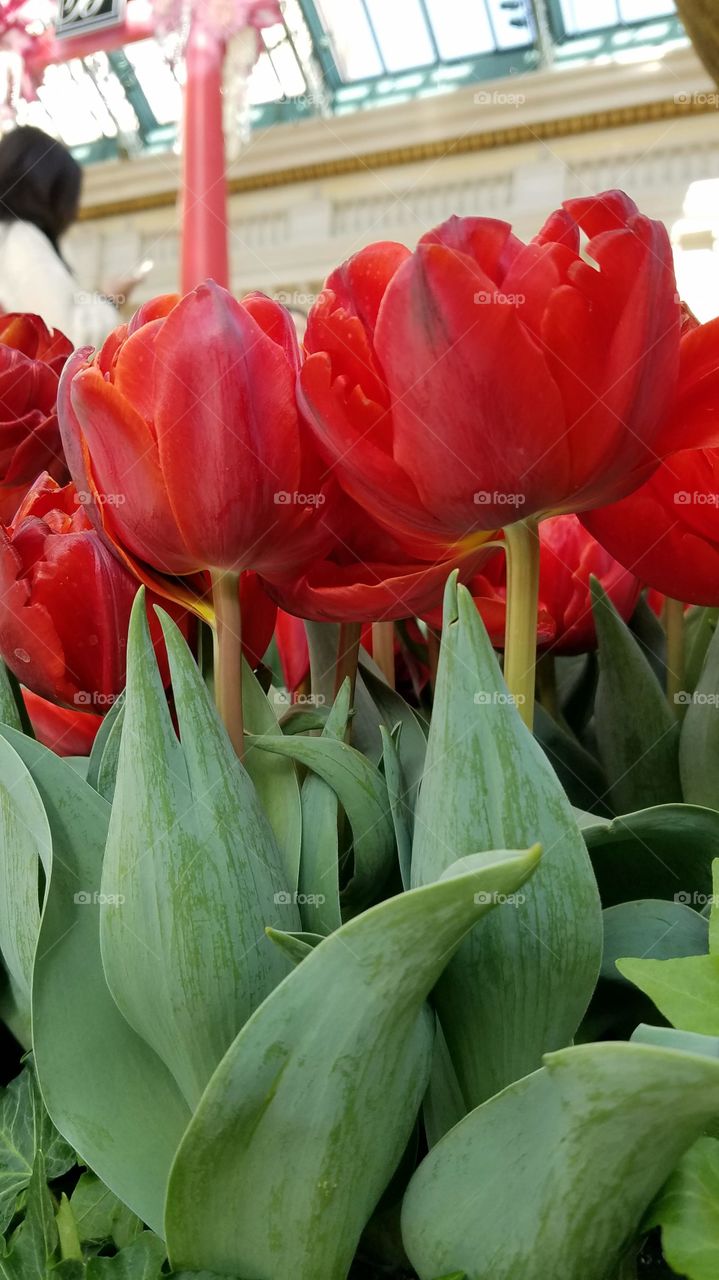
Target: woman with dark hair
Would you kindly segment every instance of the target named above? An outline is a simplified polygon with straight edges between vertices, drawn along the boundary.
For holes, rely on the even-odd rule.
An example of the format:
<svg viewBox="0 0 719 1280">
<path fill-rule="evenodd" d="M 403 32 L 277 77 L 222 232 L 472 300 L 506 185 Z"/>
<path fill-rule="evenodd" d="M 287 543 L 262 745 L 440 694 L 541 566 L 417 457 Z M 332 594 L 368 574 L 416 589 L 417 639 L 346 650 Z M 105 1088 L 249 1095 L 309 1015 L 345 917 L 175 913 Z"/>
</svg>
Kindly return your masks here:
<svg viewBox="0 0 719 1280">
<path fill-rule="evenodd" d="M 36 127 L 21 126 L 0 138 L 0 308 L 7 312 L 30 312 L 38 314 L 50 326 L 60 330 L 77 345 L 98 345 L 118 322 L 117 311 L 107 298 L 99 294 L 80 291 L 61 253 L 60 239 L 77 217 L 82 180 L 81 169 L 65 146 Z"/>
</svg>

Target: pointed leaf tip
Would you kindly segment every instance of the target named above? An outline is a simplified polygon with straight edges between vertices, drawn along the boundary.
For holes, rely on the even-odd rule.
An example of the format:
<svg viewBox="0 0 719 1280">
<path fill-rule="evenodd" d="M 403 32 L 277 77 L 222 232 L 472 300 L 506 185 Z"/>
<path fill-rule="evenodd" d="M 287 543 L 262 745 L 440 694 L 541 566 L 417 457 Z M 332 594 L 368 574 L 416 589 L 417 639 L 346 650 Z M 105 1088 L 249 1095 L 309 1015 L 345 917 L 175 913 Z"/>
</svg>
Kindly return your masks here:
<svg viewBox="0 0 719 1280">
<path fill-rule="evenodd" d="M 444 593 L 443 606 L 443 625 L 447 627 L 458 620 L 458 581 L 459 573 L 458 569 L 453 569 L 447 580 Z"/>
</svg>

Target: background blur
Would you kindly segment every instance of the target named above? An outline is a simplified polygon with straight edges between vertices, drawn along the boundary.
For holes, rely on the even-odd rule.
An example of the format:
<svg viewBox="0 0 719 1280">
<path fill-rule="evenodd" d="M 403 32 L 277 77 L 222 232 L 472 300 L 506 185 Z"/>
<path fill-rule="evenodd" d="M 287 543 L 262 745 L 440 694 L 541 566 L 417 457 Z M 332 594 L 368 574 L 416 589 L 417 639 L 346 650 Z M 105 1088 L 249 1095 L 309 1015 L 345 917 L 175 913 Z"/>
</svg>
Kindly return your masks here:
<svg viewBox="0 0 719 1280">
<path fill-rule="evenodd" d="M 531 235 L 551 209 L 568 196 L 620 186 L 650 215 L 666 221 L 675 246 L 681 291 L 701 320 L 719 313 L 719 92 L 688 38 L 671 0 L 284 0 L 283 22 L 262 29 L 263 50 L 251 77 L 248 103 L 233 89 L 230 57 L 227 102 L 233 288 L 238 293 L 257 288 L 283 300 L 302 319 L 331 266 L 373 239 L 398 239 L 408 243 L 451 213 L 488 215 L 512 221 L 519 235 Z M 66 252 L 80 280 L 99 282 L 151 258 L 154 269 L 137 290 L 132 303 L 177 287 L 179 229 L 177 148 L 183 66 L 172 57 L 171 42 L 150 40 L 48 69 L 35 102 L 16 102 L 16 121 L 36 124 L 67 142 L 86 168 L 82 220 L 68 236 Z"/>
</svg>

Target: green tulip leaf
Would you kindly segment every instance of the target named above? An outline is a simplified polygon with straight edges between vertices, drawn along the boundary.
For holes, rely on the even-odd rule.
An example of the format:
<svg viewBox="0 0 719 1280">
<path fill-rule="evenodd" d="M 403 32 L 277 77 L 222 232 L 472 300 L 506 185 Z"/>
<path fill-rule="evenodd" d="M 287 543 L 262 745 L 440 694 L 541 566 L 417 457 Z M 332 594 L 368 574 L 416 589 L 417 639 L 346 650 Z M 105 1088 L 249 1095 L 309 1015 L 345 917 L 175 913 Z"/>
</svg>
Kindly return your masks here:
<svg viewBox="0 0 719 1280">
<path fill-rule="evenodd" d="M 261 750 L 290 757 L 309 768 L 334 790 L 351 826 L 353 835 L 354 863 L 352 878 L 342 893 L 342 903 L 357 909 L 376 899 L 389 876 L 395 861 L 394 830 L 386 784 L 377 768 L 354 748 L 342 741 L 324 735 L 320 738 L 284 737 L 261 737 L 254 740 L 254 745 Z"/>
<path fill-rule="evenodd" d="M 710 900 L 712 882 L 711 861 L 719 855 L 719 814 L 716 810 L 691 805 L 662 805 L 621 816 L 609 822 L 589 815 L 582 817 L 580 824 L 592 861 L 604 908 L 643 898 L 664 898 L 701 910 Z"/>
<path fill-rule="evenodd" d="M 685 692 L 691 693 L 696 689 L 705 663 L 709 646 L 716 629 L 719 616 L 719 609 L 715 607 L 694 607 L 685 614 L 685 671 L 684 676 Z M 681 744 L 680 746 L 680 768 L 681 766 Z"/>
<path fill-rule="evenodd" d="M 302 846 L 299 877 L 299 908 L 304 930 L 328 934 L 341 925 L 338 811 L 337 795 L 333 788 L 316 773 L 310 772 L 304 779 L 301 790 L 302 812 Z M 350 712 L 351 688 L 348 678 L 339 691 L 322 730 L 323 737 L 344 742 Z"/>
<path fill-rule="evenodd" d="M 14 675 L 0 658 L 0 722 L 18 731 L 26 733 L 32 737 L 33 733 L 18 681 Z"/>
<path fill-rule="evenodd" d="M 86 779 L 96 790 L 100 790 L 100 776 L 103 758 L 112 738 L 114 742 L 107 765 L 104 771 L 106 784 L 112 777 L 114 791 L 114 779 L 119 748 L 119 738 L 113 733 L 117 723 L 122 721 L 125 695 L 123 691 L 114 701 L 102 720 L 91 749 Z M 101 791 L 110 802 L 113 795 L 108 795 Z"/>
<path fill-rule="evenodd" d="M 181 742 L 173 727 L 149 632 L 142 593 L 137 594 L 128 635 L 128 670 L 125 711 L 115 792 L 102 871 L 101 949 L 108 986 L 123 1016 L 168 1067 L 192 1110 L 211 1075 L 245 1020 L 287 972 L 287 964 L 263 933 L 266 923 L 292 931 L 301 925 L 286 885 L 279 851 L 251 780 L 236 757 L 188 647 L 174 623 L 159 609 L 170 665 Z"/>
<path fill-rule="evenodd" d="M 661 1226 L 662 1253 L 673 1271 L 689 1280 L 715 1280 L 719 1272 L 719 1140 L 702 1136 L 682 1157 L 658 1196 L 644 1225 L 648 1228 Z"/>
<path fill-rule="evenodd" d="M 484 625 L 469 592 L 451 577 L 445 594 L 444 623 L 425 773 L 416 810 L 412 865 L 413 884 L 433 882 L 455 858 L 492 847 L 522 847 L 538 839 L 545 850 L 542 864 L 524 894 L 504 904 L 463 946 L 446 970 L 433 997 L 466 1103 L 471 1107 L 537 1067 L 544 1052 L 570 1043 L 587 1007 L 598 976 L 602 941 L 601 911 L 594 876 L 572 809 L 545 755 L 512 706 Z"/>
<path fill-rule="evenodd" d="M 409 804 L 410 790 L 406 784 L 401 762 L 399 747 L 401 739 L 402 726 L 401 722 L 396 725 L 396 732 L 389 733 L 385 725 L 380 725 L 383 747 L 383 759 L 384 773 L 392 816 L 400 871 L 403 887 L 410 888 L 411 876 L 413 814 Z"/>
<path fill-rule="evenodd" d="M 335 672 L 339 647 L 340 631 L 339 624 L 306 620 L 304 625 L 307 637 L 310 664 L 312 693 L 321 705 L 331 705 L 334 696 Z"/>
<path fill-rule="evenodd" d="M 541 705 L 537 704 L 535 708 L 534 734 L 572 803 L 582 808 L 591 807 L 602 814 L 611 814 L 606 799 L 609 790 L 607 780 L 596 760 L 566 728 L 553 719 Z"/>
<path fill-rule="evenodd" d="M 428 1280 L 453 1268 L 464 1269 L 469 1280 L 546 1280 L 550 1276 L 568 1280 L 606 1280 L 616 1272 L 648 1206 L 680 1158 L 719 1109 L 719 1061 L 709 1056 L 644 1044 L 619 1042 L 583 1045 L 548 1055 L 544 1066 L 470 1113 L 433 1148 L 411 1180 L 403 1205 L 402 1226 L 405 1248 L 421 1280 Z"/>
<path fill-rule="evenodd" d="M 266 931 L 269 938 L 296 964 L 300 963 L 326 935 L 307 932 L 286 932 L 268 927 Z"/>
<path fill-rule="evenodd" d="M 396 690 L 392 689 L 381 676 L 369 656 L 361 649 L 359 663 L 358 680 L 366 690 L 377 712 L 377 725 L 383 724 L 390 730 L 401 724 L 401 733 L 398 740 L 398 752 L 406 793 L 405 799 L 408 813 L 413 816 L 426 760 L 427 738 L 417 715 Z"/>
<path fill-rule="evenodd" d="M 706 955 L 708 940 L 708 923 L 705 917 L 682 903 L 643 899 L 635 902 L 621 903 L 604 911 L 604 945 L 601 976 L 608 981 L 625 981 L 614 964 L 621 957 L 634 957 L 642 959 L 663 960 L 686 956 Z"/>
<path fill-rule="evenodd" d="M 683 691 L 681 695 L 686 702 L 686 711 L 681 728 L 679 760 L 684 798 L 687 802 L 719 808 L 719 630 L 715 627 L 706 651 L 705 660 L 694 692 Z"/>
<path fill-rule="evenodd" d="M 389 899 L 351 920 L 320 943 L 254 1013 L 217 1069 L 184 1136 L 170 1177 L 165 1232 L 172 1265 L 267 1277 L 293 1276 L 293 1280 L 334 1280 L 347 1274 L 361 1233 L 406 1148 L 429 1076 L 433 1034 L 432 1020 L 423 1002 L 463 934 L 494 906 L 498 894 L 515 892 L 537 865 L 539 849 L 524 853 L 494 852 L 460 861 L 438 883 Z"/>
<path fill-rule="evenodd" d="M 311 732 L 316 730 L 320 731 L 324 729 L 330 709 L 323 706 L 310 708 L 303 706 L 293 705 L 280 717 L 279 724 L 283 733 L 290 736 L 294 734 Z"/>
<path fill-rule="evenodd" d="M 111 804 L 114 796 L 124 720 L 124 703 L 112 725 L 105 749 L 100 760 L 97 778 L 97 790 Z"/>
<path fill-rule="evenodd" d="M 595 724 L 600 757 L 609 785 L 612 806 L 619 814 L 682 799 L 678 760 L 679 726 L 645 654 L 596 579 L 592 579 L 593 612 L 597 631 L 600 672 L 595 703 Z"/>
<path fill-rule="evenodd" d="M 254 785 L 261 804 L 272 828 L 283 860 L 284 879 L 292 893 L 298 885 L 301 850 L 302 825 L 301 793 L 296 767 L 291 759 L 272 756 L 256 750 L 251 735 L 273 735 L 281 738 L 283 734 L 275 713 L 257 678 L 248 663 L 243 658 L 242 692 L 245 729 L 247 733 L 244 766 Z"/>
<path fill-rule="evenodd" d="M 708 926 L 708 950 L 711 955 L 719 955 L 719 858 L 712 861 L 712 890 Z"/>
<path fill-rule="evenodd" d="M 101 962 L 99 932 L 101 868 L 109 817 L 109 804 L 55 754 L 21 734 L 3 727 L 0 731 L 29 768 L 44 805 L 52 832 L 53 856 L 36 955 L 32 986 L 34 1055 L 44 1103 L 57 1128 L 89 1167 L 150 1226 L 161 1224 L 165 1186 L 170 1162 L 190 1115 L 172 1077 L 153 1051 L 135 1034 L 120 1013 L 108 990 Z"/>
<path fill-rule="evenodd" d="M 645 595 L 641 595 L 628 624 L 629 629 L 645 656 L 661 687 L 665 689 L 667 681 L 667 643 L 666 632 L 662 622 L 648 602 Z"/>
<path fill-rule="evenodd" d="M 467 1108 L 441 1025 L 438 1022 L 435 1037 L 431 1076 L 423 1107 L 423 1121 L 428 1144 L 430 1148 L 436 1144 L 444 1134 L 462 1119 L 466 1113 Z"/>
<path fill-rule="evenodd" d="M 17 1037 L 27 1048 L 30 1044 L 30 1013 L 32 973 L 40 925 L 40 873 L 48 875 L 52 858 L 50 829 L 40 795 L 26 766 L 7 741 L 0 737 L 0 951 L 8 979 L 10 1002 L 6 1014 Z"/>
</svg>

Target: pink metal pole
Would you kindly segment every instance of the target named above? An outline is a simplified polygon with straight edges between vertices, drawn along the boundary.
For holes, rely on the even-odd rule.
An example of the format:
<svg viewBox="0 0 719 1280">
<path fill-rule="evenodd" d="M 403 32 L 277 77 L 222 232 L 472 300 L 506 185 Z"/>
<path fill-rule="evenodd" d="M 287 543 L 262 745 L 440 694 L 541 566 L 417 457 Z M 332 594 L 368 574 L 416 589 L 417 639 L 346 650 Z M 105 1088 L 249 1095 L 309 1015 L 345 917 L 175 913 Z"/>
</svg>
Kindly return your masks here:
<svg viewBox="0 0 719 1280">
<path fill-rule="evenodd" d="M 190 33 L 186 51 L 186 81 L 184 103 L 182 217 L 182 262 L 181 283 L 182 293 L 188 292 L 204 279 L 210 278 L 229 288 L 227 196 L 222 100 L 222 73 L 225 50 L 223 42 L 195 20 Z"/>
</svg>

